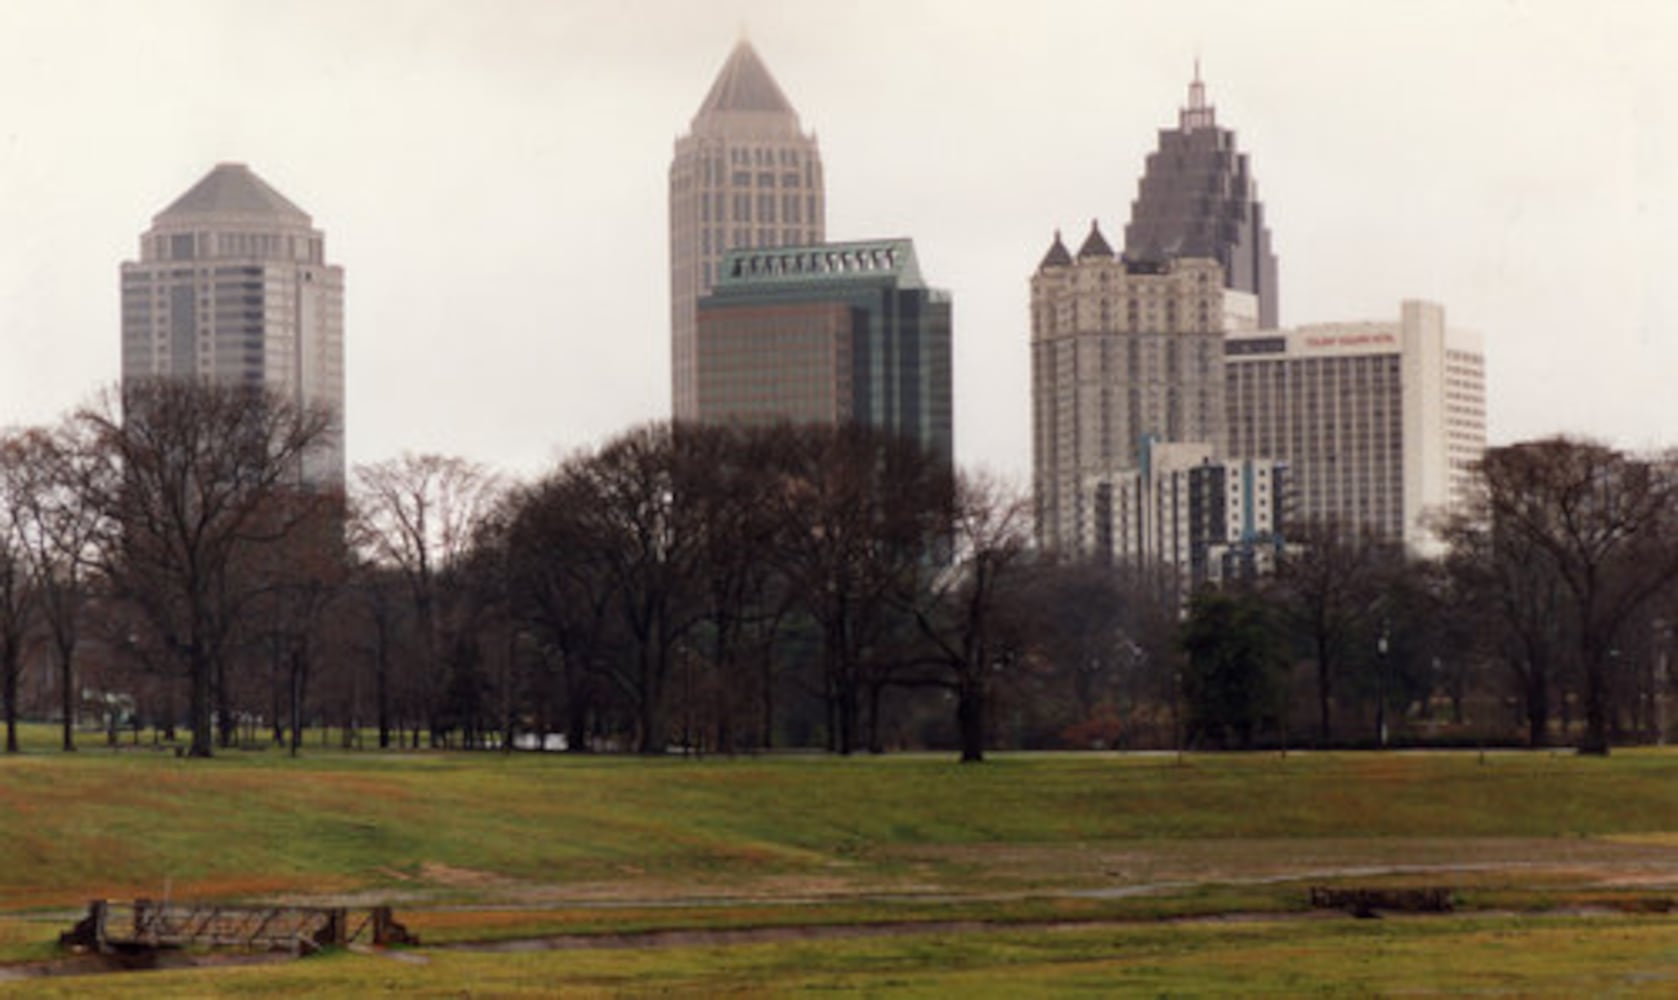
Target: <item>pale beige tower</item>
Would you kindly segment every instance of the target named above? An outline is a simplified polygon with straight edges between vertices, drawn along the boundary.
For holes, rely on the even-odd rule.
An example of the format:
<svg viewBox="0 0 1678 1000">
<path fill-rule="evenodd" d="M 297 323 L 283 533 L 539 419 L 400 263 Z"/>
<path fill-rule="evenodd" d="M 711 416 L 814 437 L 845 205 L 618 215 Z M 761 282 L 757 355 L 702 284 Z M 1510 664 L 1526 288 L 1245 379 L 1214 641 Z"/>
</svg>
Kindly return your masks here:
<svg viewBox="0 0 1678 1000">
<path fill-rule="evenodd" d="M 1042 548 L 1068 555 L 1086 554 L 1096 531 L 1089 485 L 1141 467 L 1149 442 L 1206 442 L 1221 445 L 1225 426 L 1223 337 L 1226 332 L 1257 326 L 1257 296 L 1226 288 L 1220 266 L 1211 258 L 1183 258 L 1154 263 L 1129 262 L 1117 257 L 1094 223 L 1075 259 L 1057 235 L 1031 281 L 1033 453 L 1037 540 Z"/>
<path fill-rule="evenodd" d="M 689 133 L 677 140 L 669 178 L 673 416 L 680 421 L 698 418 L 696 359 L 697 301 L 715 285 L 722 255 L 731 248 L 811 245 L 825 240 L 825 205 L 822 166 L 815 134 L 803 132 L 797 114 L 748 41 L 738 42 L 692 121 Z"/>
<path fill-rule="evenodd" d="M 331 488 L 344 482 L 343 270 L 326 262 L 323 234 L 305 213 L 241 163 L 221 163 L 155 217 L 141 239 L 139 260 L 121 264 L 122 374 L 124 380 L 163 376 L 204 379 L 265 386 L 299 405 L 327 409 L 335 418 L 327 446 L 305 460 L 304 479 Z"/>
</svg>

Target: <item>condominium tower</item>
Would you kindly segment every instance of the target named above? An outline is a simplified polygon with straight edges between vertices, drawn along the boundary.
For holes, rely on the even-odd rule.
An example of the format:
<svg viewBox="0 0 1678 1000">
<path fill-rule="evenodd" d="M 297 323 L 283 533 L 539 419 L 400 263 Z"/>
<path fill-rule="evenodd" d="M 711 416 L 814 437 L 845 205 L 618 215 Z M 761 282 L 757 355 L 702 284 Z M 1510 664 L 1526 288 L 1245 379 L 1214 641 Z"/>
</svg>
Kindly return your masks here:
<svg viewBox="0 0 1678 1000">
<path fill-rule="evenodd" d="M 1217 460 L 1211 442 L 1168 443 L 1148 441 L 1138 468 L 1092 482 L 1094 537 L 1087 549 L 1095 556 L 1149 571 L 1154 579 L 1184 600 L 1201 584 L 1262 575 L 1272 570 L 1283 540 L 1291 500 L 1286 463 L 1261 459 Z"/>
<path fill-rule="evenodd" d="M 126 381 L 150 377 L 201 378 L 266 387 L 300 406 L 325 408 L 335 418 L 325 446 L 304 459 L 303 479 L 316 485 L 341 486 L 344 480 L 343 270 L 325 260 L 324 236 L 308 215 L 241 163 L 221 163 L 161 212 L 140 239 L 139 260 L 121 264 L 122 377 Z"/>
<path fill-rule="evenodd" d="M 1057 233 L 1031 282 L 1031 354 L 1034 492 L 1037 540 L 1044 549 L 1084 552 L 1094 529 L 1089 484 L 1138 467 L 1144 441 L 1221 441 L 1225 426 L 1223 333 L 1256 326 L 1257 297 L 1225 288 L 1219 264 L 1210 258 L 1169 258 L 1154 264 L 1118 259 L 1094 223 L 1074 258 Z"/>
<path fill-rule="evenodd" d="M 799 246 L 817 243 L 825 238 L 825 208 L 822 166 L 815 136 L 802 130 L 798 115 L 751 45 L 742 39 L 727 60 L 691 123 L 690 132 L 677 140 L 669 177 L 673 416 L 680 421 L 699 417 L 696 363 L 697 301 L 716 285 L 723 255 L 731 248 Z"/>
<path fill-rule="evenodd" d="M 1228 288 L 1258 296 L 1258 325 L 1270 329 L 1278 324 L 1277 262 L 1246 154 L 1238 151 L 1234 131 L 1216 126 L 1215 108 L 1207 102 L 1197 63 L 1187 105 L 1180 110 L 1178 128 L 1160 130 L 1158 150 L 1148 156 L 1124 239 L 1124 257 L 1131 261 L 1156 263 L 1175 258 L 1211 258 L 1220 264 Z"/>
<path fill-rule="evenodd" d="M 724 257 L 713 292 L 698 302 L 696 365 L 697 418 L 703 422 L 760 425 L 779 422 L 835 424 L 853 422 L 902 434 L 948 461 L 953 459 L 951 304 L 948 293 L 926 286 L 912 242 L 898 239 L 731 251 Z"/>
</svg>

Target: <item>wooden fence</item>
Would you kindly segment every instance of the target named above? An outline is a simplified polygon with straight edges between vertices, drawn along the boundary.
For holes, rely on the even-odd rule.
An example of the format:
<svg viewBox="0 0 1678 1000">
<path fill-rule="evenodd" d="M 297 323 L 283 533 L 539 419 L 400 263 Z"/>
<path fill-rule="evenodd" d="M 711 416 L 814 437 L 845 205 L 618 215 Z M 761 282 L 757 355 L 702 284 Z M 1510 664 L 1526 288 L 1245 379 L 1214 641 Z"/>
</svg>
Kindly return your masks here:
<svg viewBox="0 0 1678 1000">
<path fill-rule="evenodd" d="M 419 943 L 417 937 L 395 920 L 389 907 L 355 909 L 344 907 L 266 906 L 169 903 L 140 899 L 131 901 L 91 900 L 88 913 L 72 930 L 60 935 L 61 948 L 113 953 L 172 948 L 240 949 L 254 951 L 287 951 L 301 956 L 328 947 L 343 947 L 356 942 L 378 946 Z"/>
</svg>

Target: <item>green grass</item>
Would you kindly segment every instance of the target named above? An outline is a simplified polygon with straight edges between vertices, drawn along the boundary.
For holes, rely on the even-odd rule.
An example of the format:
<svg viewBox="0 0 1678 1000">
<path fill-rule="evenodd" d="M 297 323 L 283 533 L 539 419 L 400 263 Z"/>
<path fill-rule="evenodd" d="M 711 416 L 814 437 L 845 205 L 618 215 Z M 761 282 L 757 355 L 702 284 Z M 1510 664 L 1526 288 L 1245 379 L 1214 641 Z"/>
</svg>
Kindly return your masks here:
<svg viewBox="0 0 1678 1000">
<path fill-rule="evenodd" d="M 1324 921 L 1030 929 L 637 950 L 495 954 L 430 952 L 402 956 L 339 954 L 286 965 L 28 981 L 10 988 L 36 996 L 360 996 L 378 993 L 411 996 L 790 996 L 810 994 L 910 997 L 974 997 L 1155 995 L 1234 996 L 1508 995 L 1529 996 L 1670 996 L 1678 986 L 1678 922 L 1671 919 L 1524 919 L 1501 917 L 1451 920 Z"/>
<path fill-rule="evenodd" d="M 1208 871 L 1279 879 L 1291 870 L 1469 861 L 1538 855 L 1608 864 L 1618 855 L 1678 857 L 1678 753 L 1635 752 L 1602 759 L 1542 754 L 1438 754 L 1155 757 L 1004 756 L 977 768 L 930 757 L 683 760 L 441 754 L 313 753 L 295 761 L 277 753 L 235 753 L 210 761 L 88 749 L 78 754 L 36 753 L 0 760 L 0 911 L 74 904 L 95 896 L 161 895 L 167 886 L 176 897 L 259 898 L 372 891 L 440 899 L 505 899 L 514 888 L 546 887 L 577 898 L 760 893 L 768 896 L 1064 890 L 1205 877 Z"/>
<path fill-rule="evenodd" d="M 389 901 L 428 944 L 559 935 L 900 924 L 894 936 L 545 954 L 468 954 L 425 948 L 407 957 L 339 955 L 296 965 L 27 982 L 29 990 L 79 995 L 268 993 L 641 993 L 774 995 L 837 991 L 910 996 L 1143 993 L 1581 992 L 1599 980 L 1630 995 L 1668 992 L 1678 960 L 1678 922 L 1658 912 L 1678 898 L 1678 752 L 1635 751 L 1604 759 L 1558 754 L 1328 754 L 1188 756 L 1003 755 L 977 768 L 934 756 L 648 759 L 440 753 L 236 752 L 202 762 L 144 750 L 52 752 L 49 732 L 21 756 L 0 757 L 0 964 L 43 959 L 85 899 L 114 898 Z M 1432 920 L 1279 919 L 1304 908 L 1307 884 L 1452 885 L 1468 914 Z M 1201 924 L 1162 920 L 1231 913 L 1267 915 L 1268 920 Z M 981 933 L 904 932 L 958 922 L 986 924 Z M 1578 905 L 1625 911 L 1582 921 L 1564 915 Z M 1497 916 L 1490 909 L 1549 911 L 1541 920 Z"/>
</svg>

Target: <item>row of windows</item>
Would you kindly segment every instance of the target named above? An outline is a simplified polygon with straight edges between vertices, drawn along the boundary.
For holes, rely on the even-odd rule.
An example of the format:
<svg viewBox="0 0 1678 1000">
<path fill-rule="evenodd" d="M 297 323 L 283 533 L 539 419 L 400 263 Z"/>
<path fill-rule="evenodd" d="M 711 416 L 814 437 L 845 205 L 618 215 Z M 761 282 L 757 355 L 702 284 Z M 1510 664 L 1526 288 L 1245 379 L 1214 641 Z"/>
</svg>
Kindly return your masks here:
<svg viewBox="0 0 1678 1000">
<path fill-rule="evenodd" d="M 146 244 L 150 251 L 149 259 L 178 261 L 232 257 L 286 259 L 319 264 L 324 262 L 324 243 L 321 237 L 300 237 L 290 234 L 250 232 L 207 232 L 162 234 L 150 236 Z"/>
</svg>

